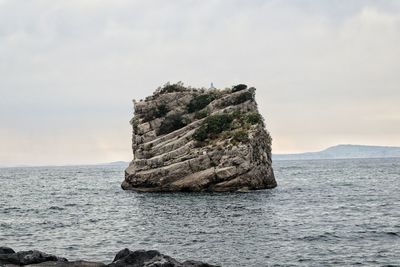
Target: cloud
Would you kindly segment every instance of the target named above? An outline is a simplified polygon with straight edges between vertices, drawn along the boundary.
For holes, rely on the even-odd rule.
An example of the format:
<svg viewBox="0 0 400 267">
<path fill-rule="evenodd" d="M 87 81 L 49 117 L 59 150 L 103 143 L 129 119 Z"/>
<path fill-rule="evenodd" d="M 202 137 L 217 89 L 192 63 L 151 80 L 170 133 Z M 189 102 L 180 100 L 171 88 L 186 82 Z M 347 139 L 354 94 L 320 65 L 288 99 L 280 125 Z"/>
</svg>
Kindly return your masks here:
<svg viewBox="0 0 400 267">
<path fill-rule="evenodd" d="M 32 161 L 45 163 L 53 160 L 52 153 L 61 155 L 58 161 L 69 162 L 74 161 L 73 152 L 63 153 L 68 147 L 56 143 L 72 144 L 76 147 L 88 147 L 87 151 L 80 151 L 81 163 L 112 156 L 114 160 L 129 160 L 131 156 L 129 119 L 132 111 L 131 98 L 143 98 L 165 82 L 181 80 L 190 85 L 207 87 L 212 81 L 216 86 L 224 87 L 243 82 L 258 88 L 257 99 L 274 138 L 274 152 L 314 150 L 340 142 L 400 145 L 399 141 L 393 137 L 400 133 L 399 119 L 391 114 L 399 114 L 400 85 L 400 5 L 398 1 L 199 1 L 45 1 L 0 0 L 0 120 L 3 132 L 12 133 L 0 136 L 0 146 L 4 147 L 14 135 L 14 145 L 0 156 L 0 162 L 28 163 Z M 94 138 L 93 132 L 99 140 L 107 140 L 107 150 L 87 140 Z M 39 147 L 49 152 L 37 158 Z M 121 151 L 121 143 L 126 143 L 126 150 Z M 24 145 L 18 146 L 18 140 L 24 140 Z"/>
</svg>

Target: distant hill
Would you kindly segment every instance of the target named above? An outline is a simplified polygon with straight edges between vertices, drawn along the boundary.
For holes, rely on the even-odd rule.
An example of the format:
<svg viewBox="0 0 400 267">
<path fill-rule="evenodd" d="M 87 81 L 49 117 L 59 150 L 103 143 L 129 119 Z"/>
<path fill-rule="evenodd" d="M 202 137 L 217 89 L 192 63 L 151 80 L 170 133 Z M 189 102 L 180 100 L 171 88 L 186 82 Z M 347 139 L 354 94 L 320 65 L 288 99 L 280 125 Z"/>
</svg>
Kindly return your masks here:
<svg viewBox="0 0 400 267">
<path fill-rule="evenodd" d="M 318 152 L 310 152 L 294 154 L 273 154 L 273 160 L 296 160 L 319 159 L 336 159 L 359 158 L 385 158 L 400 157 L 400 147 L 377 146 L 357 145 L 337 145 Z"/>
</svg>

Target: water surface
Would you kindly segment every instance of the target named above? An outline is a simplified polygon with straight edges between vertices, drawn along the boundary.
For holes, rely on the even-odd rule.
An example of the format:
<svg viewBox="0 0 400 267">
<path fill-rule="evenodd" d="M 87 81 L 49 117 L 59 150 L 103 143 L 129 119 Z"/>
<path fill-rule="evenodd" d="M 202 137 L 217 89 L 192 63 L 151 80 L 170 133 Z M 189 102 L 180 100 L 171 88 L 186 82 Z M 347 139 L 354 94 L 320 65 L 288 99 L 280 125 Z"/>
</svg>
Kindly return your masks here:
<svg viewBox="0 0 400 267">
<path fill-rule="evenodd" d="M 400 265 L 400 159 L 360 159 L 355 160 L 283 161 L 274 162 L 275 172 L 279 186 L 275 189 L 246 193 L 200 194 L 196 193 L 150 194 L 127 192 L 120 189 L 124 166 L 90 166 L 11 168 L 0 169 L 0 245 L 7 245 L 17 250 L 36 249 L 73 259 L 96 260 L 110 262 L 118 251 L 126 247 L 133 249 L 155 249 L 179 259 L 195 259 L 226 266 L 369 266 Z"/>
</svg>

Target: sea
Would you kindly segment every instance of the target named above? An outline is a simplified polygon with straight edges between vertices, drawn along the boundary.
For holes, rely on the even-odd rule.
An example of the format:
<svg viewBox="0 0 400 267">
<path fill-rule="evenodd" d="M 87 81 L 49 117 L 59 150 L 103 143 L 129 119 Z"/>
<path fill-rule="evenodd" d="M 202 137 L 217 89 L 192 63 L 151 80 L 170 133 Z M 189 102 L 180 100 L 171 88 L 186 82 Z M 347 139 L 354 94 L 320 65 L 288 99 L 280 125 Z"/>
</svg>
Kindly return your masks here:
<svg viewBox="0 0 400 267">
<path fill-rule="evenodd" d="M 35 249 L 74 260 L 81 259 L 110 263 L 118 251 L 125 248 L 134 249 L 156 250 L 180 260 L 198 260 L 222 266 L 400 266 L 400 158 L 386 159 L 354 159 L 332 160 L 278 161 L 273 164 L 278 185 L 275 189 L 241 193 L 139 193 L 121 190 L 120 184 L 124 177 L 124 165 L 8 168 L 0 168 L 0 246 L 8 246 L 17 251 Z"/>
</svg>

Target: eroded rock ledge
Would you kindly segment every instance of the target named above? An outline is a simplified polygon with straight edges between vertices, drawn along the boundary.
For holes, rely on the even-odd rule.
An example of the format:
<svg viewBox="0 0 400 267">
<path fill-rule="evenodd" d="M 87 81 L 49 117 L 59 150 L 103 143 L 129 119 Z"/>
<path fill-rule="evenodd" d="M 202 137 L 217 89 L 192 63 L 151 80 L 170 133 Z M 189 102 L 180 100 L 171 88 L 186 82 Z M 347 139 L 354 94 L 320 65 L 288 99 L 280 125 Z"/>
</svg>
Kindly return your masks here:
<svg viewBox="0 0 400 267">
<path fill-rule="evenodd" d="M 214 265 L 210 265 L 206 263 L 195 261 L 190 261 L 180 262 L 168 256 L 164 255 L 157 251 L 153 250 L 148 251 L 142 250 L 132 251 L 128 249 L 121 250 L 115 257 L 112 263 L 108 264 L 99 262 L 79 261 L 69 261 L 65 258 L 59 257 L 34 250 L 16 252 L 12 249 L 7 247 L 0 247 L 0 266 L 3 267 L 25 266 L 48 267 L 54 266 L 55 267 L 133 267 L 217 267 Z"/>
<path fill-rule="evenodd" d="M 200 191 L 245 191 L 277 187 L 272 167 L 271 152 L 271 136 L 265 128 L 264 120 L 258 110 L 255 98 L 255 88 L 249 88 L 242 84 L 222 90 L 216 89 L 198 89 L 188 88 L 179 83 L 174 85 L 167 84 L 154 92 L 152 96 L 138 102 L 134 101 L 135 111 L 131 123 L 133 127 L 132 147 L 134 158 L 125 172 L 125 179 L 122 184 L 122 189 L 146 192 Z"/>
</svg>

